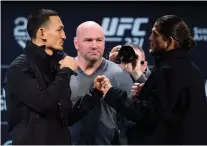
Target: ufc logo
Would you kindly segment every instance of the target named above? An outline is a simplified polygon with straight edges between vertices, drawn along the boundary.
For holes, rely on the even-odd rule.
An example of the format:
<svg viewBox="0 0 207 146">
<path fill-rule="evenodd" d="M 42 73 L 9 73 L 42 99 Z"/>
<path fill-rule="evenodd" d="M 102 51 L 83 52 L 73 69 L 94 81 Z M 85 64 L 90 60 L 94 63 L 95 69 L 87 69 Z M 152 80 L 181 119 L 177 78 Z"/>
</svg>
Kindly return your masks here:
<svg viewBox="0 0 207 146">
<path fill-rule="evenodd" d="M 148 23 L 149 19 L 147 18 L 139 18 L 125 17 L 119 18 L 115 17 L 111 18 L 107 17 L 104 17 L 102 23 L 102 27 L 104 31 L 106 36 L 123 36 L 126 30 L 131 30 L 131 35 L 134 36 L 142 37 L 146 35 L 146 31 L 142 30 L 140 30 L 141 25 Z"/>
</svg>

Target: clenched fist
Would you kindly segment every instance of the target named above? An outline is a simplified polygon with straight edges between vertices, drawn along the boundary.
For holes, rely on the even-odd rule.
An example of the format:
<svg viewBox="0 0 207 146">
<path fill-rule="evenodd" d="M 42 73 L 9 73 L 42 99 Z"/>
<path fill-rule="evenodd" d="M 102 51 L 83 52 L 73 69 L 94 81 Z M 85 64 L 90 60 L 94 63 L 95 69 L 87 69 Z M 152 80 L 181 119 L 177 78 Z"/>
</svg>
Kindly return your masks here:
<svg viewBox="0 0 207 146">
<path fill-rule="evenodd" d="M 76 72 L 78 68 L 78 65 L 76 61 L 73 57 L 67 56 L 65 58 L 59 61 L 60 66 L 60 70 L 61 69 L 65 67 L 67 67 L 71 69 Z"/>
<path fill-rule="evenodd" d="M 112 86 L 109 80 L 106 76 L 102 75 L 101 76 L 97 76 L 94 80 L 94 88 L 95 88 L 101 92 L 102 92 L 104 96 L 105 96 L 105 95 Z"/>
<path fill-rule="evenodd" d="M 131 89 L 131 93 L 132 99 L 135 99 L 136 97 L 141 91 L 144 85 L 144 83 L 134 83 Z"/>
</svg>

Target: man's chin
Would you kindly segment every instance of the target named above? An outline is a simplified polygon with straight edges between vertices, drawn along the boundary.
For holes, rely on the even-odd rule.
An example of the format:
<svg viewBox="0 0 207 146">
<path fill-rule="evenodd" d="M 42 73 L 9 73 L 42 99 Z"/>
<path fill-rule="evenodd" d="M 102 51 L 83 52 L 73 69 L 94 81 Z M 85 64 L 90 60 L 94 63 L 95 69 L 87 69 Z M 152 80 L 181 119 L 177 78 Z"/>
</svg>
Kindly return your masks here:
<svg viewBox="0 0 207 146">
<path fill-rule="evenodd" d="M 165 54 L 165 50 L 163 49 L 164 50 L 160 50 L 150 49 L 149 52 L 152 56 L 159 56 L 163 54 L 164 52 Z"/>
<path fill-rule="evenodd" d="M 99 58 L 97 57 L 92 57 L 91 56 L 90 61 L 95 62 L 99 60 Z"/>
<path fill-rule="evenodd" d="M 87 60 L 90 60 L 90 62 L 95 62 L 101 59 L 102 57 L 95 56 L 97 57 L 93 56 L 94 57 L 89 56 L 91 57 L 87 57 Z"/>
<path fill-rule="evenodd" d="M 157 51 L 151 48 L 149 50 L 149 54 L 154 55 L 158 52 Z"/>
<path fill-rule="evenodd" d="M 103 56 L 97 55 L 89 55 L 88 58 L 90 58 L 92 60 L 98 60 Z"/>
<path fill-rule="evenodd" d="M 65 49 L 62 47 L 59 47 L 56 49 L 61 51 Z"/>
<path fill-rule="evenodd" d="M 62 47 L 55 47 L 57 48 L 52 48 L 52 50 L 57 51 L 63 51 L 65 49 Z"/>
</svg>

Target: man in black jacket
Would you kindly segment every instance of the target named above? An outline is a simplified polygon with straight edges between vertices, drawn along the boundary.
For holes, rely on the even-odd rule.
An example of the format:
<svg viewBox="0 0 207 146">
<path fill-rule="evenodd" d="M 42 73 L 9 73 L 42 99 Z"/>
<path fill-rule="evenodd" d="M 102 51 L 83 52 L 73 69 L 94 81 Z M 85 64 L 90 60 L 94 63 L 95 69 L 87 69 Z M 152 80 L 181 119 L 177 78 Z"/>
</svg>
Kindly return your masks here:
<svg viewBox="0 0 207 146">
<path fill-rule="evenodd" d="M 8 69 L 5 80 L 6 88 L 6 98 L 8 113 L 8 117 L 9 131 L 11 135 L 13 144 L 23 145 L 22 144 L 30 145 L 39 144 L 43 145 L 54 144 L 65 144 L 63 145 L 71 144 L 70 135 L 68 128 L 68 126 L 73 124 L 87 113 L 99 100 L 99 94 L 95 90 L 91 90 L 91 94 L 87 94 L 77 102 L 77 104 L 72 107 L 72 103 L 70 98 L 71 92 L 69 84 L 71 75 L 74 75 L 77 68 L 77 63 L 73 58 L 66 55 L 63 51 L 63 43 L 66 38 L 63 25 L 56 11 L 45 9 L 41 9 L 31 14 L 28 19 L 27 29 L 32 41 L 27 43 L 24 54 L 21 55 L 14 60 Z"/>
<path fill-rule="evenodd" d="M 189 55 L 189 50 L 195 46 L 195 43 L 188 27 L 182 19 L 174 15 L 167 15 L 160 18 L 155 22 L 150 39 L 151 52 L 155 58 L 155 66 L 141 91 L 137 97 L 138 101 L 134 102 L 127 98 L 127 94 L 119 89 L 113 88 L 107 78 L 102 76 L 96 78 L 94 82 L 97 89 L 104 93 L 104 100 L 115 109 L 123 114 L 129 119 L 138 123 L 139 137 L 142 144 L 174 144 L 179 145 L 184 144 L 189 145 L 193 144 L 200 145 L 206 145 L 207 141 L 206 137 L 207 133 L 207 106 L 205 100 L 204 79 L 199 69 L 191 61 Z"/>
</svg>

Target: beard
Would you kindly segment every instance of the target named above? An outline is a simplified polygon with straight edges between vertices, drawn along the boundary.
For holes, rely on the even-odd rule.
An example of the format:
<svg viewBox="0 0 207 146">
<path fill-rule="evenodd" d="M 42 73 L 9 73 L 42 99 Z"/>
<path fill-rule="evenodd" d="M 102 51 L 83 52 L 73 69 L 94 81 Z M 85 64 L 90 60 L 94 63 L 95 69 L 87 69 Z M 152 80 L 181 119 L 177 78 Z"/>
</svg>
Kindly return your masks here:
<svg viewBox="0 0 207 146">
<path fill-rule="evenodd" d="M 152 56 L 159 56 L 166 52 L 167 48 L 163 48 L 155 49 L 151 48 L 150 47 L 149 52 Z"/>
<path fill-rule="evenodd" d="M 92 56 L 92 57 L 88 55 L 87 54 L 82 57 L 88 62 L 88 67 L 93 67 L 93 66 L 96 62 L 100 61 L 102 57 L 101 52 L 100 54 L 96 56 Z"/>
<path fill-rule="evenodd" d="M 89 56 L 91 55 L 86 54 L 83 56 L 85 60 L 89 61 L 90 62 L 95 62 L 101 59 L 103 55 L 100 51 L 99 54 L 94 56 Z"/>
</svg>

